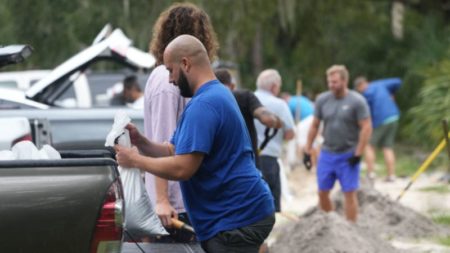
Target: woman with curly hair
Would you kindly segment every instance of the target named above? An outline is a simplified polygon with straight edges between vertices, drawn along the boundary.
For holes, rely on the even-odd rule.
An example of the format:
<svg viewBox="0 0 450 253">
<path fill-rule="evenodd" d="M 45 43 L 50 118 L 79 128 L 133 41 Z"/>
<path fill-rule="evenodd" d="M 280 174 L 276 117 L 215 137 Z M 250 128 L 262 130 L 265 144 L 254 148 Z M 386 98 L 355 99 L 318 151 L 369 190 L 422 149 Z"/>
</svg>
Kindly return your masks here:
<svg viewBox="0 0 450 253">
<path fill-rule="evenodd" d="M 151 52 L 155 57 L 158 65 L 152 72 L 146 84 L 144 99 L 144 116 L 145 136 L 151 141 L 163 143 L 169 141 L 176 127 L 177 120 L 183 111 L 186 104 L 186 99 L 181 96 L 178 88 L 169 82 L 169 73 L 163 63 L 163 54 L 166 47 L 170 42 L 178 36 L 184 34 L 188 34 L 194 36 L 200 40 L 207 50 L 210 60 L 215 57 L 218 47 L 215 34 L 208 15 L 203 10 L 192 4 L 188 3 L 177 3 L 172 5 L 166 10 L 161 13 L 153 28 L 153 35 L 149 47 Z M 189 242 L 196 239 L 191 234 L 172 228 L 172 218 L 177 218 L 189 224 L 189 222 L 183 202 L 179 183 L 175 181 L 169 181 L 155 176 L 149 173 L 145 173 L 146 187 L 151 200 L 155 207 L 155 211 L 170 234 L 170 238 L 165 238 L 169 241 L 176 242 Z"/>
</svg>

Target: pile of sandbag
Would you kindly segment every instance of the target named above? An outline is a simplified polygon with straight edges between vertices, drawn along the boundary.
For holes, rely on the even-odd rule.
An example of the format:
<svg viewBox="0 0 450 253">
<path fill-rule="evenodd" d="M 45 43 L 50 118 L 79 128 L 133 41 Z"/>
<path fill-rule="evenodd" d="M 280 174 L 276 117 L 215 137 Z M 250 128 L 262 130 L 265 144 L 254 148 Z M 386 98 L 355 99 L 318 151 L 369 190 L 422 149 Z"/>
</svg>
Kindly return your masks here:
<svg viewBox="0 0 450 253">
<path fill-rule="evenodd" d="M 17 143 L 9 150 L 4 150 L 0 151 L 0 160 L 31 160 L 52 159 L 61 159 L 59 152 L 49 145 L 44 145 L 40 150 L 30 141 L 22 141 Z"/>
</svg>

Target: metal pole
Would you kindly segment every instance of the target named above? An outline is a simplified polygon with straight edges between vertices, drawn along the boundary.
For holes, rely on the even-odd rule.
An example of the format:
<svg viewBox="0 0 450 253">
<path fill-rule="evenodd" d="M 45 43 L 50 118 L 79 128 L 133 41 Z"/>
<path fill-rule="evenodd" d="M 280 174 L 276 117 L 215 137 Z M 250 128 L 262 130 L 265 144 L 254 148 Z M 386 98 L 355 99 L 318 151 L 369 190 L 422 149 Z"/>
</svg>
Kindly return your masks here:
<svg viewBox="0 0 450 253">
<path fill-rule="evenodd" d="M 445 147 L 445 140 L 442 140 L 440 143 L 428 157 L 422 164 L 413 176 L 408 184 L 405 188 L 400 194 L 396 199 L 398 202 L 405 193 L 411 186 L 418 177 L 428 168 L 431 163 Z"/>
</svg>

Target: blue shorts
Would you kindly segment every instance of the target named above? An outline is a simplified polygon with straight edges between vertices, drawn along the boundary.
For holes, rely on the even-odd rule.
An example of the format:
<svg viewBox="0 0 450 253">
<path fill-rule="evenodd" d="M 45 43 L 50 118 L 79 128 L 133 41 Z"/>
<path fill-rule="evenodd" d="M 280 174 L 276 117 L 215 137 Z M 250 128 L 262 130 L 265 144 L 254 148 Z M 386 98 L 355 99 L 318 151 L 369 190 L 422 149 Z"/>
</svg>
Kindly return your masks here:
<svg viewBox="0 0 450 253">
<path fill-rule="evenodd" d="M 336 180 L 339 180 L 341 187 L 343 192 L 349 192 L 357 190 L 359 187 L 360 163 L 354 166 L 349 165 L 348 159 L 353 156 L 353 152 L 341 153 L 334 153 L 322 150 L 319 156 L 317 168 L 317 177 L 319 189 L 321 191 L 328 191 L 332 189 Z"/>
</svg>

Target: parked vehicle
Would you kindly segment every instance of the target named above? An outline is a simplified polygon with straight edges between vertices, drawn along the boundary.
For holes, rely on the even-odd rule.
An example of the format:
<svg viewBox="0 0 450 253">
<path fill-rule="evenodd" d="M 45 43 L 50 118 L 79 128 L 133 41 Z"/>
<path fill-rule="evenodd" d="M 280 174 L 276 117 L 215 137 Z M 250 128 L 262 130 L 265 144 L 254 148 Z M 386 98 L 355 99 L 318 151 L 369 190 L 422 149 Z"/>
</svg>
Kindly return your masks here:
<svg viewBox="0 0 450 253">
<path fill-rule="evenodd" d="M 4 88 L 0 88 L 0 115 L 2 115 L 2 110 L 11 109 L 47 109 L 51 106 L 44 104 L 25 98 L 25 92 L 18 90 Z"/>
<path fill-rule="evenodd" d="M 29 252 L 40 253 L 55 252 L 91 253 L 95 252 L 116 253 L 121 251 L 123 235 L 124 205 L 122 189 L 116 163 L 112 158 L 112 153 L 106 150 L 96 151 L 89 151 L 61 152 L 62 160 L 18 160 L 0 161 L 0 200 L 0 243 L 2 252 Z M 35 137 L 48 133 L 45 124 L 33 119 L 30 126 L 28 119 L 24 118 L 0 118 L 0 145 L 3 140 L 6 145 L 0 148 L 8 148 L 16 142 L 22 140 L 30 140 L 30 133 L 35 132 Z M 26 54 L 26 46 L 17 46 L 10 50 L 0 50 L 0 66 L 22 61 Z M 48 111 L 43 108 L 35 111 Z"/>
<path fill-rule="evenodd" d="M 59 150 L 71 150 L 96 149 L 103 148 L 106 137 L 112 125 L 117 109 L 113 108 L 70 109 L 55 108 L 46 110 L 34 109 L 28 109 L 6 110 L 0 112 L 1 117 L 15 117 L 19 116 L 31 119 L 48 119 L 52 142 L 52 146 Z M 143 111 L 132 109 L 125 110 L 134 123 L 142 132 L 143 128 Z"/>
<path fill-rule="evenodd" d="M 61 252 L 72 253 L 89 252 L 120 252 L 123 238 L 123 215 L 124 211 L 122 190 L 115 161 L 106 156 L 112 156 L 105 151 L 93 152 L 61 153 L 63 160 L 28 160 L 0 161 L 0 183 L 1 187 L 0 196 L 1 201 L 0 210 L 0 244 L 3 252 L 32 252 L 36 253 Z"/>
<path fill-rule="evenodd" d="M 0 88 L 18 89 L 19 90 L 25 91 L 31 87 L 35 83 L 42 78 L 50 73 L 50 70 L 29 70 L 27 71 L 18 71 L 6 72 L 0 73 Z"/>
<path fill-rule="evenodd" d="M 32 51 L 32 47 L 28 45 L 11 45 L 4 47 L 0 47 L 0 67 L 6 66 L 7 65 L 14 64 L 22 62 L 26 58 L 31 55 Z"/>
<path fill-rule="evenodd" d="M 128 67 L 128 72 L 123 72 L 120 79 L 116 81 L 121 81 L 132 72 L 138 74 L 142 74 L 149 71 L 155 63 L 154 57 L 148 53 L 131 46 L 131 40 L 126 37 L 120 29 L 115 29 L 102 40 L 96 39 L 94 44 L 80 52 L 58 66 L 49 74 L 40 80 L 28 90 L 26 92 L 26 97 L 37 102 L 53 106 L 65 107 L 88 108 L 94 107 L 96 103 L 95 98 L 100 93 L 98 88 L 94 87 L 94 83 L 90 83 L 88 78 L 91 67 L 99 62 L 111 62 L 116 63 L 114 67 L 123 66 Z M 112 87 L 116 82 L 108 84 Z M 146 78 L 141 76 L 141 80 Z M 105 88 L 102 93 L 106 92 Z"/>
<path fill-rule="evenodd" d="M 125 107 L 110 107 L 110 101 L 115 93 L 108 93 L 108 89 L 120 83 L 128 73 L 102 74 L 91 73 L 90 66 L 100 62 L 112 62 L 117 66 L 126 66 L 129 72 L 137 73 L 141 82 L 145 82 L 147 75 L 142 73 L 150 70 L 155 62 L 154 57 L 149 54 L 131 46 L 131 42 L 119 28 L 110 33 L 98 34 L 94 44 L 64 62 L 49 73 L 24 93 L 6 89 L 0 90 L 0 117 L 25 117 L 29 119 L 48 119 L 52 140 L 52 145 L 57 149 L 90 149 L 103 148 L 106 136 L 113 122 L 114 116 L 118 109 L 124 109 L 140 130 L 143 130 L 143 111 Z"/>
</svg>

